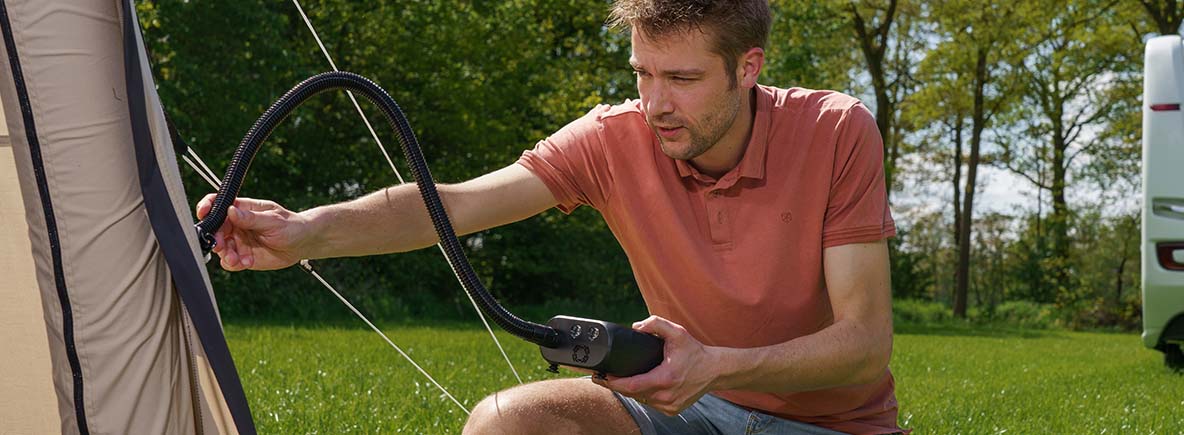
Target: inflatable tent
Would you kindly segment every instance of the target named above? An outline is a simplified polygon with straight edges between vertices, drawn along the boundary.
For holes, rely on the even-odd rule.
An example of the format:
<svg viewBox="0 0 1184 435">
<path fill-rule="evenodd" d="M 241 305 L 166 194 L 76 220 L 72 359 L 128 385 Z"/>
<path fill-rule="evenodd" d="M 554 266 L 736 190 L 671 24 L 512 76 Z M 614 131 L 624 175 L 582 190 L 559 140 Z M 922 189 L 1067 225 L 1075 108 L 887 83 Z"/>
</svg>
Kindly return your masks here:
<svg viewBox="0 0 1184 435">
<path fill-rule="evenodd" d="M 255 432 L 244 394 L 223 335 L 210 282 L 198 246 L 191 213 L 131 1 L 79 2 L 36 0 L 4 0 L 0 2 L 0 26 L 4 38 L 0 85 L 7 135 L 0 145 L 0 265 L 6 278 L 0 293 L 0 342 L 5 355 L 0 362 L 0 433 L 45 433 L 204 434 Z"/>
</svg>

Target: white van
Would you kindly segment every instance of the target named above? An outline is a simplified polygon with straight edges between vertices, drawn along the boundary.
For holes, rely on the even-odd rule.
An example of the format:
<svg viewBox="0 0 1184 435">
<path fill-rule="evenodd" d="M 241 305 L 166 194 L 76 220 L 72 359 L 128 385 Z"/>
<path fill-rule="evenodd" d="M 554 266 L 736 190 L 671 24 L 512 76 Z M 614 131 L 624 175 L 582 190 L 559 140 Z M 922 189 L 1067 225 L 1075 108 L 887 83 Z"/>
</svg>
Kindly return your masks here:
<svg viewBox="0 0 1184 435">
<path fill-rule="evenodd" d="M 1145 346 L 1164 352 L 1166 365 L 1178 370 L 1184 369 L 1184 356 L 1180 347 L 1184 344 L 1184 112 L 1180 109 L 1184 100 L 1184 43 L 1178 35 L 1155 37 L 1147 42 L 1145 54 L 1143 117 L 1143 152 L 1142 187 L 1143 191 L 1141 260 L 1143 307 L 1143 342 Z"/>
</svg>

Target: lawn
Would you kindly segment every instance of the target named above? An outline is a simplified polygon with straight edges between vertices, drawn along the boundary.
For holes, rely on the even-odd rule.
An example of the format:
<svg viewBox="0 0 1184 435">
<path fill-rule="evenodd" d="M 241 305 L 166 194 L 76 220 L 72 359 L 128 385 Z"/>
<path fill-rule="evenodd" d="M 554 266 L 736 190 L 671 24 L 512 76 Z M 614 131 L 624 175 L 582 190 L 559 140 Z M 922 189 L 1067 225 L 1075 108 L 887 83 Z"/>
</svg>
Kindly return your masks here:
<svg viewBox="0 0 1184 435">
<path fill-rule="evenodd" d="M 896 378 L 901 424 L 921 434 L 1184 434 L 1184 376 L 1163 369 L 1161 354 L 1142 348 L 1137 335 L 1023 330 L 993 327 L 900 325 L 897 330 L 892 368 Z M 381 338 L 358 321 L 359 325 L 303 327 L 230 323 L 226 330 L 260 433 L 459 433 L 466 414 L 436 389 Z M 445 324 L 429 326 L 386 326 L 383 330 L 469 409 L 489 392 L 518 383 L 486 332 L 478 326 Z M 536 347 L 499 332 L 507 352 L 525 381 L 549 378 Z"/>
</svg>

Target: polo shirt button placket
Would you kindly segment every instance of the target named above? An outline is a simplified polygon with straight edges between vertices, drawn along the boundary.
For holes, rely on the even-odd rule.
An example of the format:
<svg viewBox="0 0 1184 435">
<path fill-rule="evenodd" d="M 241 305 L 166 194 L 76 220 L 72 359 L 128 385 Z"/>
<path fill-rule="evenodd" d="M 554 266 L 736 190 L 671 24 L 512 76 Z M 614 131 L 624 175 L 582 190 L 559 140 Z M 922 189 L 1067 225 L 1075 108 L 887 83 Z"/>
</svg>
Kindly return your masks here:
<svg viewBox="0 0 1184 435">
<path fill-rule="evenodd" d="M 710 229 L 712 243 L 717 246 L 731 245 L 731 226 L 728 221 L 726 207 L 724 199 L 724 189 L 720 188 L 713 188 L 707 192 L 706 199 L 706 204 L 708 211 L 708 225 Z"/>
</svg>

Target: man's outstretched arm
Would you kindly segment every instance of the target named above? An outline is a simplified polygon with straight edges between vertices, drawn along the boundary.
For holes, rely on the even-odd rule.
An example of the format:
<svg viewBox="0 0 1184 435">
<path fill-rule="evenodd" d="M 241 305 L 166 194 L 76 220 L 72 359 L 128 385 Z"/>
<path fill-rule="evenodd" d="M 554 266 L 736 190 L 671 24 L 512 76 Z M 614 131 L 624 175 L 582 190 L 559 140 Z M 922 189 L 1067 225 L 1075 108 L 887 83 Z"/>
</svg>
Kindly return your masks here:
<svg viewBox="0 0 1184 435">
<path fill-rule="evenodd" d="M 231 271 L 247 269 L 265 270 L 287 267 L 302 259 L 366 255 L 408 251 L 430 246 L 438 240 L 417 187 L 410 183 L 383 189 L 352 201 L 313 208 L 299 213 L 292 212 L 271 201 L 243 198 L 237 199 L 225 223 L 215 236 L 217 244 L 214 250 L 221 258 L 222 267 Z M 522 220 L 554 206 L 557 202 L 544 183 L 522 165 L 512 165 L 460 184 L 436 186 L 456 233 L 462 235 Z M 207 214 L 214 197 L 211 193 L 197 205 L 197 216 Z"/>
</svg>

